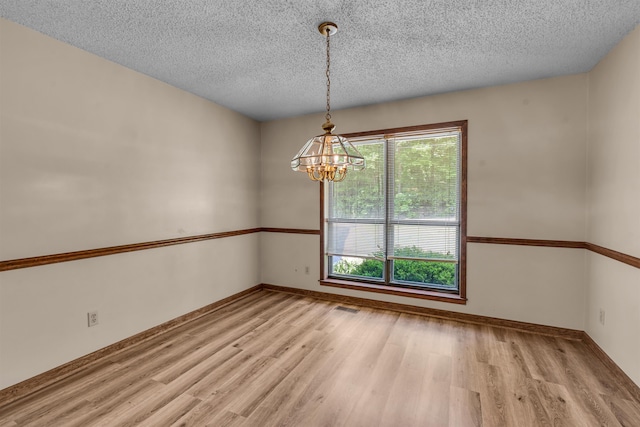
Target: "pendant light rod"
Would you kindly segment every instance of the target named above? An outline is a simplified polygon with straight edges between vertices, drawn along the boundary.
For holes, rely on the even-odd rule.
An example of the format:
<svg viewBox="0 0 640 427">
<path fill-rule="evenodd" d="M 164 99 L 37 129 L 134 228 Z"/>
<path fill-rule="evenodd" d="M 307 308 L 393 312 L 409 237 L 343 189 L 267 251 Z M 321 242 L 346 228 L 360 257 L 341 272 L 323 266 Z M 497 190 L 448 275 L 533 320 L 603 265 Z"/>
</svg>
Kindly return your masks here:
<svg viewBox="0 0 640 427">
<path fill-rule="evenodd" d="M 330 31 L 326 31 L 326 74 L 327 83 L 326 96 L 326 115 L 325 115 L 327 122 L 330 122 L 331 117 L 330 110 L 330 90 L 331 86 L 330 73 L 330 41 L 331 33 Z"/>
<path fill-rule="evenodd" d="M 337 31 L 337 25 L 332 22 L 324 22 L 317 27 L 319 31 L 326 39 L 326 106 L 325 123 L 321 126 L 325 133 L 309 140 L 296 156 L 291 160 L 291 166 L 294 171 L 306 172 L 312 181 L 331 181 L 338 182 L 344 180 L 348 169 L 357 170 L 365 169 L 365 159 L 351 143 L 344 137 L 332 133 L 336 126 L 331 121 L 330 92 L 331 88 L 330 69 L 331 62 L 330 53 L 330 39 Z"/>
<path fill-rule="evenodd" d="M 318 29 L 321 34 L 325 36 L 326 40 L 326 71 L 325 73 L 327 81 L 326 88 L 326 114 L 325 116 L 326 120 L 325 124 L 327 125 L 331 124 L 330 99 L 331 80 L 330 79 L 330 37 L 336 33 L 338 28 L 336 24 L 331 22 L 324 22 L 319 25 Z M 323 130 L 327 131 L 328 126 L 323 126 Z M 328 132 L 332 132 L 335 127 L 334 125 Z"/>
</svg>

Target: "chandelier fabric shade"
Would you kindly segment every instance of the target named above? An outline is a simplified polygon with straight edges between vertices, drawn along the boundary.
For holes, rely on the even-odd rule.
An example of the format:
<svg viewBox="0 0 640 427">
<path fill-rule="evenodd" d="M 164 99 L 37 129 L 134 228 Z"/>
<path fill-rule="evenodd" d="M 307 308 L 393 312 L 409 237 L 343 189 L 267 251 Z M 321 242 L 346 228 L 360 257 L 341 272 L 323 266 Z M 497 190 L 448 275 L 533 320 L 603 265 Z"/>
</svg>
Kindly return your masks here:
<svg viewBox="0 0 640 427">
<path fill-rule="evenodd" d="M 332 133 L 336 126 L 331 122 L 330 105 L 330 37 L 337 32 L 336 24 L 329 22 L 324 22 L 317 28 L 326 38 L 327 57 L 326 66 L 327 87 L 326 120 L 322 127 L 325 133 L 311 138 L 291 161 L 291 166 L 294 171 L 306 172 L 312 181 L 331 181 L 338 182 L 344 180 L 348 170 L 360 170 L 365 168 L 365 159 L 360 153 L 346 138 Z"/>
</svg>

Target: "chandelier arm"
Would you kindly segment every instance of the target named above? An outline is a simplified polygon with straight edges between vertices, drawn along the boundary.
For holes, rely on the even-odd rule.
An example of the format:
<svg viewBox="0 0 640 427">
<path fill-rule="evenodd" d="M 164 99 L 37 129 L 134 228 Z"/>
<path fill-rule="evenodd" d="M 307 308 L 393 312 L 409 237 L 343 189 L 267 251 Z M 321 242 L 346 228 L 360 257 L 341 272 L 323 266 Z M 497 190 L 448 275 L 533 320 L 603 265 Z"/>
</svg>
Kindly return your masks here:
<svg viewBox="0 0 640 427">
<path fill-rule="evenodd" d="M 339 171 L 339 179 L 334 180 L 335 182 L 339 182 L 344 180 L 347 174 L 347 171 L 346 166 L 345 168 L 341 168 Z"/>
<path fill-rule="evenodd" d="M 307 171 L 310 178 L 314 181 L 323 181 L 325 177 L 324 172 L 318 168 L 316 167 L 312 167 L 307 169 Z"/>
</svg>

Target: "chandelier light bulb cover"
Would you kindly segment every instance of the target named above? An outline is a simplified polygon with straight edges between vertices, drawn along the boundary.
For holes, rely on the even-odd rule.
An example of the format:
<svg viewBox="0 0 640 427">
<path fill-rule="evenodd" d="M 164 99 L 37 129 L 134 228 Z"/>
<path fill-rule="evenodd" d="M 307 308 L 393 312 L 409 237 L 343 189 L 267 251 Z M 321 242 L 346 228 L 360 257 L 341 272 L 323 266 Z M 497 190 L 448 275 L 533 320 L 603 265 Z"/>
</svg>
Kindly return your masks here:
<svg viewBox="0 0 640 427">
<path fill-rule="evenodd" d="M 346 138 L 332 133 L 336 126 L 331 122 L 330 105 L 330 37 L 337 32 L 337 25 L 330 22 L 324 22 L 317 28 L 326 38 L 326 67 L 327 87 L 325 123 L 321 126 L 325 133 L 310 139 L 291 161 L 291 166 L 294 171 L 306 172 L 312 181 L 331 181 L 338 182 L 344 180 L 348 169 L 361 170 L 365 168 L 365 159 L 360 153 Z"/>
</svg>

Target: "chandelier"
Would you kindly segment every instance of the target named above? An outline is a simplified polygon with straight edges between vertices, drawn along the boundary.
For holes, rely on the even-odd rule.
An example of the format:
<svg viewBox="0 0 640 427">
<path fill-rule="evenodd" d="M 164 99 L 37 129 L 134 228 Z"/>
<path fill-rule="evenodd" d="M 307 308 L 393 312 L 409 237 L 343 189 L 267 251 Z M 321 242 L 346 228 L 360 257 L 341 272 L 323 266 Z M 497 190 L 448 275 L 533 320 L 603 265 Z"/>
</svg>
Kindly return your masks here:
<svg viewBox="0 0 640 427">
<path fill-rule="evenodd" d="M 322 126 L 324 134 L 316 136 L 309 140 L 291 161 L 291 166 L 294 171 L 306 172 L 312 181 L 331 181 L 338 182 L 344 180 L 348 169 L 361 170 L 365 168 L 365 159 L 360 153 L 346 138 L 332 133 L 336 126 L 331 122 L 330 105 L 330 37 L 337 32 L 337 25 L 331 22 L 324 22 L 317 28 L 326 38 L 326 77 L 327 81 L 325 122 Z"/>
</svg>

